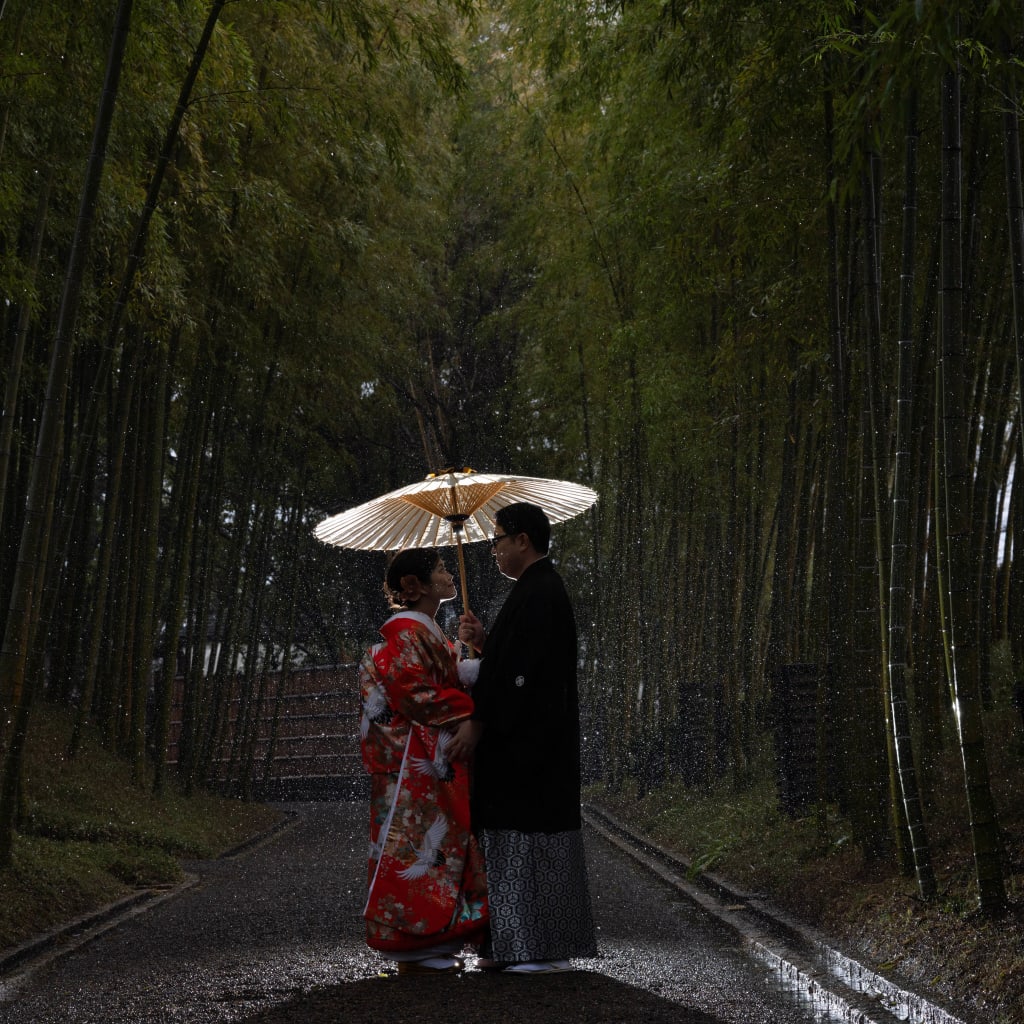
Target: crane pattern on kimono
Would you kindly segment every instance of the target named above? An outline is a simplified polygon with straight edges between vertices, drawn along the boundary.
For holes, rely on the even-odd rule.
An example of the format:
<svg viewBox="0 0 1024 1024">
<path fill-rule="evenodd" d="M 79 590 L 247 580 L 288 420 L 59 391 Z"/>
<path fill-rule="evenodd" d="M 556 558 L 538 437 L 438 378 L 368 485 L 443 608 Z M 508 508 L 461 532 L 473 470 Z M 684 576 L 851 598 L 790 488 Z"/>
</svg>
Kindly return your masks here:
<svg viewBox="0 0 1024 1024">
<path fill-rule="evenodd" d="M 383 851 L 382 843 L 379 841 L 371 841 L 369 844 L 369 851 L 368 855 L 370 860 L 374 862 L 379 861 Z"/>
<path fill-rule="evenodd" d="M 394 714 L 388 703 L 383 689 L 378 685 L 373 685 L 368 691 L 363 706 L 363 713 L 360 724 L 361 739 L 366 739 L 369 732 L 370 724 L 386 725 L 390 724 Z"/>
<path fill-rule="evenodd" d="M 447 756 L 452 737 L 450 733 L 442 730 L 438 734 L 435 752 L 432 759 L 414 757 L 410 759 L 412 766 L 419 774 L 428 776 L 440 782 L 450 783 L 455 778 L 455 772 Z"/>
<path fill-rule="evenodd" d="M 439 815 L 428 829 L 424 837 L 423 845 L 415 849 L 416 859 L 414 863 L 398 873 L 399 877 L 408 882 L 425 876 L 432 868 L 444 865 L 446 858 L 440 847 L 446 837 L 449 827 L 447 819 L 443 815 Z"/>
</svg>

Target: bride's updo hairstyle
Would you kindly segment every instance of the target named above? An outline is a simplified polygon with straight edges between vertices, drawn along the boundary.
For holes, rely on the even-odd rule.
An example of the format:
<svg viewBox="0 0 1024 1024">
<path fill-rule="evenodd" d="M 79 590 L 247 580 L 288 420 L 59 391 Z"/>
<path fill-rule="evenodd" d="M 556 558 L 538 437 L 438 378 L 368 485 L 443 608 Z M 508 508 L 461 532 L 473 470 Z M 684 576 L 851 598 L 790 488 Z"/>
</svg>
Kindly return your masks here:
<svg viewBox="0 0 1024 1024">
<path fill-rule="evenodd" d="M 428 586 L 431 582 L 431 576 L 438 563 L 440 556 L 435 548 L 412 548 L 400 551 L 394 555 L 387 567 L 383 589 L 390 607 L 395 610 L 406 608 L 413 599 L 409 592 L 408 585 L 412 576 Z"/>
</svg>

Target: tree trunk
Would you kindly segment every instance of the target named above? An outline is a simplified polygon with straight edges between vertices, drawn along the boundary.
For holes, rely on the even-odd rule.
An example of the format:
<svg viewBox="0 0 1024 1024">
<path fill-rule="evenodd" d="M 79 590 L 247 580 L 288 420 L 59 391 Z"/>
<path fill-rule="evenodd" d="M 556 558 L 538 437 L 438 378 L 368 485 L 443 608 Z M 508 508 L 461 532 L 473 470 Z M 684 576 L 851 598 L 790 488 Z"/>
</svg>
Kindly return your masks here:
<svg viewBox="0 0 1024 1024">
<path fill-rule="evenodd" d="M 913 318 L 917 196 L 917 125 L 916 96 L 912 91 L 907 102 L 903 236 L 903 268 L 901 276 L 896 441 L 892 505 L 892 533 L 888 613 L 890 697 L 896 765 L 910 843 L 910 852 L 920 895 L 928 901 L 936 895 L 936 887 L 927 832 L 922 811 L 913 753 L 907 698 L 907 639 L 906 619 L 909 608 L 907 581 L 909 575 L 910 491 L 913 476 L 911 443 L 913 384 Z"/>
<path fill-rule="evenodd" d="M 1024 183 L 1022 177 L 1020 147 L 1020 130 L 1015 81 L 1012 73 L 1007 75 L 1004 85 L 1007 95 L 1003 115 L 1004 157 L 1006 184 L 1013 305 L 1013 335 L 1017 374 L 1018 416 L 1024 420 L 1024 410 L 1021 406 L 1021 390 L 1024 379 Z M 1024 430 L 1019 434 L 1024 447 Z"/>
<path fill-rule="evenodd" d="M 140 429 L 143 423 L 146 429 L 141 435 L 147 446 L 144 452 L 140 444 L 139 472 L 142 522 L 138 567 L 140 600 L 138 606 L 136 656 L 133 673 L 137 705 L 131 747 L 132 774 L 135 782 L 141 783 L 145 764 L 145 746 L 146 710 L 151 684 L 156 622 L 159 535 L 164 476 L 165 418 L 169 351 L 165 343 L 159 343 L 151 379 L 152 387 L 147 390 L 146 414 L 140 418 Z"/>
<path fill-rule="evenodd" d="M 879 683 L 881 679 L 878 618 L 878 552 L 875 484 L 878 470 L 873 463 L 875 447 L 871 440 L 871 417 L 866 394 L 861 414 L 861 455 L 858 497 L 860 514 L 856 539 L 858 562 L 855 584 L 854 628 L 854 673 L 851 684 L 854 703 L 861 724 L 852 739 L 853 761 L 851 820 L 855 838 L 868 861 L 877 861 L 891 857 L 891 800 L 887 799 L 888 758 L 887 753 L 887 695 Z"/>
<path fill-rule="evenodd" d="M 108 596 L 112 580 L 124 470 L 125 454 L 124 445 L 117 440 L 126 437 L 134 396 L 136 370 L 133 364 L 122 367 L 115 417 L 114 441 L 108 461 L 105 516 L 98 549 L 95 592 L 88 632 L 82 687 L 76 720 L 69 747 L 69 757 L 76 757 L 81 749 L 85 728 L 91 714 L 99 674 L 105 622 L 107 618 Z"/>
<path fill-rule="evenodd" d="M 153 792 L 158 795 L 164 790 L 173 698 L 177 675 L 179 643 L 184 614 L 197 515 L 201 464 L 210 378 L 204 349 L 197 358 L 180 455 L 175 476 L 173 514 L 169 517 L 175 532 L 169 571 L 170 575 L 164 619 L 165 625 L 164 651 L 153 745 L 154 769 Z M 183 756 L 183 734 L 179 739 L 179 764 Z M 184 692 L 181 705 L 184 712 Z"/>
<path fill-rule="evenodd" d="M 961 227 L 960 223 L 961 153 L 959 71 L 947 70 L 942 79 L 942 204 L 941 351 L 940 368 L 942 411 L 944 558 L 948 599 L 950 679 L 964 771 L 979 892 L 979 906 L 983 913 L 995 915 L 1005 911 L 1006 897 L 1001 861 L 1002 847 L 990 785 L 981 712 L 977 627 L 974 616 L 971 553 L 970 492 L 972 473 L 967 447 L 970 434 L 966 411 L 963 340 Z"/>
<path fill-rule="evenodd" d="M 25 348 L 31 323 L 32 303 L 23 300 L 20 307 L 13 345 L 7 367 L 3 404 L 0 408 L 0 522 L 2 522 L 7 502 L 7 488 L 10 472 L 18 395 Z M 29 286 L 34 284 L 39 266 L 54 172 L 51 166 L 45 174 L 38 202 L 34 224 L 32 247 L 27 269 Z"/>
<path fill-rule="evenodd" d="M 930 807 L 936 768 L 944 742 L 943 725 L 948 702 L 945 698 L 945 675 L 941 666 L 944 651 L 935 543 L 938 524 L 935 509 L 936 331 L 940 232 L 936 229 L 933 233 L 926 265 L 927 274 L 918 322 L 917 356 L 912 374 L 914 427 L 912 450 L 916 452 L 911 494 L 913 505 L 913 536 L 909 543 L 914 575 L 911 587 L 911 630 L 916 642 L 908 646 L 907 653 L 912 662 L 916 718 L 919 741 L 917 761 L 920 770 L 919 787 L 924 811 Z"/>
<path fill-rule="evenodd" d="M 81 483 L 97 430 L 100 403 L 99 398 L 110 371 L 122 326 L 123 318 L 136 276 L 145 255 L 149 226 L 156 209 L 163 183 L 177 144 L 180 127 L 218 19 L 226 0 L 213 0 L 202 35 L 194 51 L 149 182 L 143 207 L 133 233 L 126 262 L 105 334 L 93 380 L 91 400 L 87 402 L 78 433 L 78 451 L 66 493 L 61 547 L 63 551 L 81 491 Z"/>
<path fill-rule="evenodd" d="M 138 613 L 141 590 L 140 554 L 144 517 L 144 491 L 142 486 L 144 453 L 142 440 L 144 412 L 140 389 L 136 386 L 132 414 L 133 424 L 124 442 L 127 446 L 127 485 L 123 490 L 121 512 L 121 569 L 124 585 L 119 592 L 120 606 L 117 624 L 111 634 L 117 656 L 111 663 L 114 669 L 109 684 L 115 699 L 115 749 L 129 759 L 133 757 L 137 734 L 142 730 L 144 710 L 134 670 L 137 664 L 136 651 L 140 642 Z"/>
<path fill-rule="evenodd" d="M 0 757 L 4 758 L 3 777 L 0 781 L 0 868 L 10 863 L 19 775 L 17 748 L 22 741 L 23 729 L 19 728 L 13 743 L 8 723 L 12 708 L 24 708 L 25 728 L 31 683 L 24 674 L 34 629 L 33 605 L 39 594 L 46 565 L 44 554 L 47 545 L 44 533 L 52 512 L 53 495 L 50 489 L 59 452 L 59 437 L 65 406 L 84 267 L 97 206 L 96 200 L 102 175 L 131 17 L 132 0 L 120 0 L 114 22 L 114 29 L 74 235 L 68 260 L 52 351 L 45 398 L 35 448 L 17 566 L 0 661 Z"/>
<path fill-rule="evenodd" d="M 223 449 L 227 426 L 227 414 L 218 414 L 207 427 L 203 448 L 211 451 L 210 483 L 206 491 L 202 515 L 202 534 L 195 551 L 192 579 L 198 582 L 198 593 L 192 603 L 193 644 L 183 694 L 182 733 L 178 768 L 186 793 L 190 793 L 200 777 L 206 721 L 206 705 L 215 666 L 207 661 L 207 650 L 211 612 L 213 549 L 217 528 L 224 471 Z M 216 393 L 225 386 L 226 372 L 218 363 L 214 368 L 212 376 L 216 383 L 212 390 Z M 215 643 L 220 636 L 219 629 L 212 638 Z M 213 437 L 208 438 L 212 427 Z"/>
<path fill-rule="evenodd" d="M 832 713 L 841 718 L 843 695 L 849 694 L 849 565 L 846 556 L 849 550 L 848 475 L 848 378 L 846 344 L 843 323 L 839 267 L 839 217 L 832 187 L 836 177 L 832 67 L 833 58 L 827 55 L 823 63 L 824 73 L 822 104 L 824 122 L 826 219 L 826 289 L 825 304 L 829 333 L 828 427 L 826 441 L 826 520 L 823 525 L 824 555 L 822 571 L 827 587 L 825 659 L 828 671 L 821 685 L 832 692 L 819 693 L 819 708 L 836 706 Z M 828 744 L 823 729 L 819 728 L 817 739 L 818 774 L 824 775 Z M 848 809 L 845 784 L 837 787 L 841 808 Z"/>
<path fill-rule="evenodd" d="M 885 542 L 886 482 L 889 478 L 889 469 L 886 461 L 888 425 L 881 366 L 882 339 L 880 241 L 880 218 L 881 164 L 879 153 L 870 146 L 865 156 L 867 169 L 862 178 L 864 213 L 864 288 L 866 333 L 865 344 L 865 390 L 867 401 L 867 433 L 861 441 L 870 448 L 865 465 L 870 473 L 864 505 L 873 531 L 880 659 L 878 676 L 888 771 L 889 805 L 893 843 L 897 863 L 903 873 L 909 874 L 912 868 L 907 847 L 906 824 L 897 775 L 897 759 L 891 710 L 887 621 L 889 599 Z"/>
<path fill-rule="evenodd" d="M 284 601 L 286 623 L 285 627 L 280 669 L 277 686 L 274 696 L 273 710 L 261 778 L 265 786 L 272 776 L 274 759 L 285 695 L 287 694 L 291 675 L 292 648 L 294 640 L 299 573 L 296 559 L 290 557 L 287 562 L 288 584 L 288 594 L 279 593 L 279 602 Z M 295 502 L 290 511 L 290 520 L 287 525 L 287 533 L 294 543 L 304 522 L 304 517 L 307 470 L 303 462 L 299 475 Z"/>
</svg>

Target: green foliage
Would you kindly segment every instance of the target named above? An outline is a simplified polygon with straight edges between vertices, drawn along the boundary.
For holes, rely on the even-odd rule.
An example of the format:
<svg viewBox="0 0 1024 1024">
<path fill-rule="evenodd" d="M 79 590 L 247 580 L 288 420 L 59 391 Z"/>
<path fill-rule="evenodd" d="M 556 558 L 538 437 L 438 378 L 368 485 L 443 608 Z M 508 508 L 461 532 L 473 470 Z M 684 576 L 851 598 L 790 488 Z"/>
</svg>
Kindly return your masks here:
<svg viewBox="0 0 1024 1024">
<path fill-rule="evenodd" d="M 65 757 L 72 723 L 68 713 L 45 706 L 36 710 L 29 740 L 24 777 L 23 817 L 11 867 L 0 873 L 0 948 L 8 947 L 120 897 L 134 889 L 173 885 L 184 879 L 180 859 L 212 858 L 275 824 L 280 813 L 268 807 L 199 794 L 187 799 L 174 786 L 160 801 L 132 778 L 128 764 L 102 749 L 98 735 L 90 732 L 83 754 L 73 761 Z"/>
<path fill-rule="evenodd" d="M 715 870 L 740 883 L 773 888 L 798 875 L 801 865 L 823 855 L 817 822 L 811 817 L 794 821 L 776 812 L 777 796 L 771 771 L 762 772 L 755 784 L 742 792 L 724 784 L 705 792 L 674 783 L 640 798 L 631 787 L 614 794 L 598 787 L 588 795 L 600 806 L 610 807 L 618 817 L 654 840 L 660 846 L 681 855 L 689 865 L 690 877 Z M 837 836 L 841 834 L 842 821 L 833 815 L 829 826 Z"/>
<path fill-rule="evenodd" d="M 991 558 L 997 506 L 1018 515 L 1009 484 L 1016 458 L 1005 186 L 998 172 L 1003 108 L 1021 82 L 1019 59 L 1005 44 L 1021 34 L 1016 6 L 893 4 L 868 10 L 847 0 L 790 3 L 551 3 L 546 0 L 393 4 L 354 0 L 226 4 L 174 146 L 116 352 L 94 388 L 129 242 L 209 4 L 195 0 L 137 13 L 100 198 L 79 324 L 59 506 L 77 492 L 68 465 L 85 450 L 84 480 L 96 482 L 75 524 L 74 544 L 54 558 L 65 570 L 41 681 L 55 701 L 75 700 L 86 643 L 74 623 L 89 620 L 108 671 L 87 711 L 106 726 L 105 743 L 121 746 L 116 718 L 127 713 L 118 660 L 135 652 L 126 608 L 139 578 L 158 578 L 164 590 L 149 629 L 161 638 L 173 579 L 185 578 L 181 666 L 202 660 L 207 627 L 225 643 L 225 659 L 335 661 L 372 637 L 383 556 L 335 551 L 313 541 L 320 518 L 450 464 L 576 479 L 595 486 L 602 497 L 592 514 L 558 529 L 558 556 L 578 594 L 588 665 L 588 735 L 609 737 L 601 767 L 614 782 L 641 775 L 660 749 L 667 772 L 712 789 L 725 778 L 741 789 L 756 771 L 774 713 L 773 672 L 778 661 L 852 662 L 852 608 L 831 605 L 866 560 L 856 555 L 872 478 L 865 471 L 864 395 L 878 394 L 876 468 L 883 505 L 892 467 L 904 100 L 911 86 L 921 95 L 915 287 L 916 497 L 928 509 L 940 151 L 936 85 L 955 59 L 962 70 L 970 231 L 964 242 L 973 424 L 1003 423 L 973 497 L 979 516 L 977 589 L 991 595 L 984 629 L 1007 636 L 994 692 L 1002 697 L 1018 660 L 1017 571 L 998 573 Z M 0 274 L 6 359 L 22 308 L 30 314 L 12 455 L 16 485 L 24 482 L 102 67 L 106 10 L 95 4 L 10 4 L 0 22 Z M 909 600 L 919 616 L 914 729 L 938 741 L 948 723 L 940 676 L 929 665 L 936 606 L 930 517 L 922 512 Z M 126 433 L 116 423 L 118 397 L 155 350 L 169 354 L 166 436 L 147 436 L 151 402 L 132 407 Z M 99 808 L 75 825 L 44 804 L 27 806 L 25 829 L 98 838 L 149 835 Z M 155 566 L 133 526 L 140 479 L 159 450 L 165 483 Z M 878 196 L 880 350 L 868 349 L 864 184 Z M 849 687 L 827 695 L 840 715 L 882 719 L 878 637 L 856 652 L 866 708 L 854 705 Z M 216 736 L 219 682 L 199 687 L 198 733 L 209 757 Z M 485 554 L 470 555 L 471 589 L 485 604 L 499 589 Z M 22 519 L 16 502 L 4 502 L 0 579 Z M 93 601 L 103 556 L 110 556 L 114 597 Z M 108 509 L 112 465 L 127 455 L 123 496 Z M 53 167 L 46 222 L 37 221 L 41 168 Z M 80 439 L 94 413 L 98 434 L 92 451 Z"/>
</svg>

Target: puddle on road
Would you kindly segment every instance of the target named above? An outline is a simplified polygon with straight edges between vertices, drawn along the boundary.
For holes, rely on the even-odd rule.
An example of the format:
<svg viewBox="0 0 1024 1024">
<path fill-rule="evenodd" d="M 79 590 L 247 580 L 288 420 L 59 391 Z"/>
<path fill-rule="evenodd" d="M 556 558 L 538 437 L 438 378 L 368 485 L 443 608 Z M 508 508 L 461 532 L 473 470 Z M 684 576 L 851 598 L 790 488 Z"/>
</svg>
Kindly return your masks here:
<svg viewBox="0 0 1024 1024">
<path fill-rule="evenodd" d="M 840 1000 L 832 993 L 796 969 L 793 965 L 777 959 L 772 962 L 769 955 L 759 951 L 758 956 L 771 967 L 768 976 L 769 985 L 797 1007 L 817 1024 L 848 1024 L 852 1021 L 860 1022 L 865 1019 L 858 1013 L 852 1012 L 849 1004 Z"/>
<path fill-rule="evenodd" d="M 886 1020 L 895 1019 L 913 1024 L 965 1024 L 962 1020 L 923 998 L 902 989 L 876 974 L 867 967 L 826 946 L 818 951 L 822 972 L 828 976 L 819 982 L 810 972 L 795 965 L 783 956 L 762 946 L 755 946 L 753 950 L 756 957 L 769 967 L 769 983 L 794 1003 L 818 1024 L 873 1024 L 872 1006 L 878 1007 Z M 838 979 L 853 995 L 852 999 L 847 999 L 825 987 L 830 978 Z"/>
<path fill-rule="evenodd" d="M 906 991 L 836 950 L 826 948 L 821 951 L 823 964 L 830 974 L 852 989 L 880 1002 L 891 1013 L 899 1019 L 914 1024 L 965 1024 L 962 1020 L 916 994 Z"/>
</svg>

